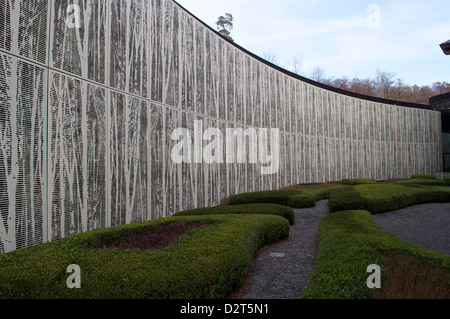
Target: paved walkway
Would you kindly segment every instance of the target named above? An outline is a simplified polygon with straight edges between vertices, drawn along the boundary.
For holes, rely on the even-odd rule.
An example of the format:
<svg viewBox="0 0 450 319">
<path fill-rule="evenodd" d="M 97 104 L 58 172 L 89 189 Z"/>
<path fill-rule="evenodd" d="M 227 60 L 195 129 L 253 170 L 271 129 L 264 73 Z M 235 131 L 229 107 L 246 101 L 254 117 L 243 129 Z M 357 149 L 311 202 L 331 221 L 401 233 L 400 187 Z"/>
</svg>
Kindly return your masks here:
<svg viewBox="0 0 450 319">
<path fill-rule="evenodd" d="M 291 226 L 290 233 L 290 240 L 281 243 L 281 244 L 273 246 L 263 252 L 259 257 L 256 263 L 253 278 L 253 283 L 249 291 L 242 297 L 245 299 L 296 299 L 303 294 L 307 287 L 313 268 L 317 254 L 318 244 L 318 229 L 321 219 L 328 214 L 328 200 L 318 201 L 314 208 L 302 209 L 295 209 L 295 224 Z M 284 257 L 277 257 L 279 253 L 284 254 Z M 270 255 L 275 253 L 275 257 Z"/>
<path fill-rule="evenodd" d="M 381 214 L 373 215 L 374 222 L 382 229 L 404 240 L 426 248 L 434 250 L 450 256 L 450 203 L 437 203 L 435 204 L 427 204 L 412 206 L 403 209 Z"/>
<path fill-rule="evenodd" d="M 297 299 L 303 294 L 307 287 L 317 254 L 318 244 L 318 229 L 321 219 L 328 214 L 328 200 L 317 201 L 316 207 L 305 209 L 295 209 L 295 223 L 290 230 L 290 239 L 267 249 L 257 259 L 253 276 L 253 282 L 250 288 L 242 298 L 247 299 Z M 413 206 L 396 211 L 374 215 L 374 221 L 379 227 L 402 239 L 449 255 L 450 251 L 450 203 L 443 204 L 429 204 Z"/>
</svg>

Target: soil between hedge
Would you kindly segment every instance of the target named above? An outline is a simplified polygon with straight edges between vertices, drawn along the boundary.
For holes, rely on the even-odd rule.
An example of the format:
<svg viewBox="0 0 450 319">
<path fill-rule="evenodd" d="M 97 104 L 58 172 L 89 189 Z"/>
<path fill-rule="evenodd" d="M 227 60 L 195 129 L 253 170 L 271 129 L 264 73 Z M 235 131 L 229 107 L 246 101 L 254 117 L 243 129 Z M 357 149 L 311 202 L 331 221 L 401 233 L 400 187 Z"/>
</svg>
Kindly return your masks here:
<svg viewBox="0 0 450 319">
<path fill-rule="evenodd" d="M 132 231 L 126 234 L 119 240 L 112 243 L 106 243 L 101 240 L 89 243 L 86 248 L 93 249 L 100 249 L 104 248 L 125 250 L 130 249 L 142 249 L 140 250 L 159 249 L 164 248 L 175 242 L 188 231 L 196 228 L 200 228 L 208 225 L 201 223 L 187 223 L 182 221 L 180 222 L 174 222 L 158 228 L 152 232 L 137 233 Z"/>
<path fill-rule="evenodd" d="M 376 295 L 378 299 L 450 299 L 450 289 L 448 277 L 443 268 L 438 263 L 421 260 L 405 253 L 401 253 L 392 251 L 377 253 L 378 257 L 384 257 L 388 271 L 387 276 L 381 283 L 381 289 L 376 289 Z"/>
</svg>

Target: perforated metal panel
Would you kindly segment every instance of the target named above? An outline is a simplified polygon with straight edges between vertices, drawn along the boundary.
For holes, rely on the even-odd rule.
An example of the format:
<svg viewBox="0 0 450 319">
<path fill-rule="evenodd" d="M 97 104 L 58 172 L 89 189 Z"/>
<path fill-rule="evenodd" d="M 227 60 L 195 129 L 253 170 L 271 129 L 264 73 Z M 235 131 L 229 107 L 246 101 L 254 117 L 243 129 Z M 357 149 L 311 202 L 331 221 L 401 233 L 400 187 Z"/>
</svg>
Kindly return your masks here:
<svg viewBox="0 0 450 319">
<path fill-rule="evenodd" d="M 48 169 L 49 177 L 49 202 L 51 206 L 50 214 L 51 240 L 93 229 L 106 226 L 105 205 L 106 205 L 105 168 L 106 131 L 105 96 L 105 90 L 81 80 L 51 72 L 50 79 L 51 83 L 49 107 L 50 133 L 50 156 Z"/>
<path fill-rule="evenodd" d="M 10 52 L 10 53 L 42 63 L 46 63 L 47 54 L 48 24 L 48 0 L 0 0 L 0 48 Z"/>
<path fill-rule="evenodd" d="M 113 3 L 114 1 L 82 0 L 84 1 L 60 0 L 53 0 L 51 7 L 52 16 L 51 21 L 50 44 L 50 66 L 81 77 L 101 83 L 105 83 L 106 61 L 105 43 L 107 34 L 105 30 L 109 3 Z M 80 27 L 72 27 L 66 23 L 72 19 L 76 13 L 80 23 Z M 77 11 L 73 10 L 73 4 L 77 5 Z"/>
<path fill-rule="evenodd" d="M 125 95 L 112 92 L 110 108 L 111 123 L 108 134 L 109 135 L 110 145 L 108 158 L 109 162 L 109 169 L 108 174 L 110 182 L 108 193 L 110 194 L 111 206 L 109 210 L 111 214 L 111 226 L 140 222 L 148 219 L 148 194 L 147 189 L 148 181 L 147 177 L 148 171 L 147 163 L 148 159 L 147 140 L 147 102 L 135 98 L 131 98 Z"/>
<path fill-rule="evenodd" d="M 46 238 L 46 183 L 46 135 L 47 131 L 46 122 L 46 114 L 47 70 L 21 61 L 14 57 L 0 53 L 0 166 L 0 252 L 7 252 L 19 248 L 43 242 Z"/>
<path fill-rule="evenodd" d="M 321 182 L 357 177 L 379 179 L 411 176 L 414 172 L 433 174 L 442 166 L 440 113 L 380 103 L 337 93 L 290 76 L 273 68 L 227 42 L 170 0 L 79 0 L 0 0 L 0 253 L 94 229 L 169 216 L 180 210 L 219 204 L 221 198 L 237 193 L 280 188 L 294 183 Z M 171 159 L 171 150 L 175 143 L 170 136 L 175 128 L 187 128 L 194 139 L 194 123 L 201 119 L 205 129 L 212 127 L 224 131 L 228 128 L 278 128 L 280 132 L 280 166 L 277 174 L 261 175 L 262 163 L 174 163 Z M 69 15 L 79 13 L 79 28 L 66 23 Z M 80 11 L 68 10 L 75 3 Z"/>
</svg>

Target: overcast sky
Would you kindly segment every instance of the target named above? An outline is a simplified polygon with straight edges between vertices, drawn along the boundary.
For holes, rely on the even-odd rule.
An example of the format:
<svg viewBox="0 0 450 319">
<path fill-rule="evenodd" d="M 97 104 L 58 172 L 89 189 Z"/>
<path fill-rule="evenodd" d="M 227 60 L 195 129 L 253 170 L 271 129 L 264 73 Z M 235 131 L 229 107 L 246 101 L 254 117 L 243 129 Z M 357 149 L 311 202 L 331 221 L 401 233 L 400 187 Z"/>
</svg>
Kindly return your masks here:
<svg viewBox="0 0 450 319">
<path fill-rule="evenodd" d="M 316 66 L 323 69 L 327 78 L 347 77 L 374 78 L 378 69 L 396 74 L 396 78 L 403 79 L 406 85 L 430 85 L 437 81 L 450 82 L 450 56 L 446 56 L 438 45 L 450 39 L 450 0 L 341 0 L 228 0 L 177 0 L 177 2 L 204 22 L 215 29 L 217 18 L 226 13 L 231 13 L 234 18 L 234 29 L 230 32 L 236 43 L 253 53 L 260 56 L 269 53 L 276 56 L 278 64 L 284 67 L 289 67 L 294 57 L 300 55 L 303 59 L 301 75 L 309 77 Z"/>
</svg>

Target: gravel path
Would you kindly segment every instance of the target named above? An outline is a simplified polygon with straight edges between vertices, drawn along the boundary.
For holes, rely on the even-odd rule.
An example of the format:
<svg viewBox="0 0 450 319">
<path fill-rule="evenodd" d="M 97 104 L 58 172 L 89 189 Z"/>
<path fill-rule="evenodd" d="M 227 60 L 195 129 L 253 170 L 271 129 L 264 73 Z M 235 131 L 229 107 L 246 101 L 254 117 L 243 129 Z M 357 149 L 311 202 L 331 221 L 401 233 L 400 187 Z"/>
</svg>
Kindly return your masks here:
<svg viewBox="0 0 450 319">
<path fill-rule="evenodd" d="M 247 299 L 297 299 L 303 294 L 307 287 L 317 255 L 318 243 L 318 229 L 321 219 L 328 214 L 328 200 L 317 201 L 316 207 L 305 209 L 295 209 L 295 224 L 291 227 L 289 240 L 273 245 L 261 253 L 256 262 L 252 283 L 250 288 L 242 298 Z M 381 214 L 373 215 L 374 222 L 382 229 L 402 239 L 445 254 L 450 255 L 450 202 L 441 204 L 428 204 L 413 206 L 395 211 Z"/>
<path fill-rule="evenodd" d="M 328 214 L 328 200 L 317 201 L 315 208 L 301 209 L 294 210 L 295 214 L 295 224 L 290 227 L 290 239 L 277 245 L 271 247 L 263 252 L 259 257 L 256 263 L 253 278 L 253 282 L 249 291 L 242 297 L 245 299 L 296 299 L 302 295 L 306 289 L 311 275 L 317 254 L 318 244 L 318 229 L 321 219 Z M 276 256 L 271 256 L 271 254 L 276 254 Z M 285 256 L 278 255 L 279 253 Z"/>
<path fill-rule="evenodd" d="M 373 219 L 378 226 L 384 230 L 404 240 L 445 254 L 450 256 L 450 203 L 440 203 L 438 204 L 426 204 L 413 206 L 398 210 L 381 214 L 373 215 Z"/>
</svg>

